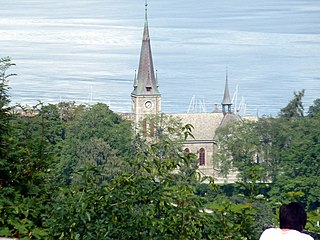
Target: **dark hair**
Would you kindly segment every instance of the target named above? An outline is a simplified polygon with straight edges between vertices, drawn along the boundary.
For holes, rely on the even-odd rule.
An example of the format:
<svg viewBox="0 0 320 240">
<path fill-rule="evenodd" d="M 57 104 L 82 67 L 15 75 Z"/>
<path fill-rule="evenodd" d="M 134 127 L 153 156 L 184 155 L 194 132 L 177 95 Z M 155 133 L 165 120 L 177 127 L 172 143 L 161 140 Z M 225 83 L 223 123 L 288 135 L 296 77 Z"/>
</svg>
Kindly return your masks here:
<svg viewBox="0 0 320 240">
<path fill-rule="evenodd" d="M 290 204 L 285 204 L 280 207 L 279 219 L 280 221 L 280 228 L 283 229 L 291 229 L 296 230 L 300 232 L 303 230 L 306 224 L 307 219 L 307 215 L 305 211 L 303 206 L 299 203 L 295 202 L 291 202 Z"/>
</svg>

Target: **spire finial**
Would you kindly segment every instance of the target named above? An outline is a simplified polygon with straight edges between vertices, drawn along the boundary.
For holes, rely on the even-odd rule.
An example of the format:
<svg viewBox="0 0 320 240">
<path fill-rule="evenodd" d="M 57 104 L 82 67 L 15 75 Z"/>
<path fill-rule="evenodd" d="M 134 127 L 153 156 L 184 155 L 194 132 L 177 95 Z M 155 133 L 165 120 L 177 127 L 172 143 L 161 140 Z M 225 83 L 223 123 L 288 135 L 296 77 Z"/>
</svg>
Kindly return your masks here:
<svg viewBox="0 0 320 240">
<path fill-rule="evenodd" d="M 228 66 L 226 66 L 226 80 L 228 80 Z"/>
<path fill-rule="evenodd" d="M 144 29 L 143 40 L 148 40 L 149 38 L 148 22 L 147 10 L 147 6 L 148 6 L 147 0 L 145 0 L 145 18 Z"/>
<path fill-rule="evenodd" d="M 147 0 L 145 2 L 145 16 L 147 17 L 148 4 Z"/>
</svg>

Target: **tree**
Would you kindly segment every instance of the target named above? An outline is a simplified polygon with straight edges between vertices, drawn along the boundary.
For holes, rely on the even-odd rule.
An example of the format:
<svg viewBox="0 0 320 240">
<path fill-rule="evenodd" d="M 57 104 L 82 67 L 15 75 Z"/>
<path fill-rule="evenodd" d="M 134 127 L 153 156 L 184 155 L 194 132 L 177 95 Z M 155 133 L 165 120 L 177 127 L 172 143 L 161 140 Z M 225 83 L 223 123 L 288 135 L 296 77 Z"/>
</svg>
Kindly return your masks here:
<svg viewBox="0 0 320 240">
<path fill-rule="evenodd" d="M 8 93 L 8 78 L 15 74 L 7 74 L 7 70 L 14 65 L 8 57 L 0 59 L 0 153 L 0 215 L 2 216 L 0 222 L 0 236 L 9 236 L 23 238 L 31 236 L 43 237 L 46 234 L 41 225 L 40 217 L 45 207 L 45 203 L 50 197 L 44 187 L 46 180 L 45 174 L 47 170 L 44 166 L 46 161 L 41 161 L 36 157 L 38 153 L 34 148 L 29 147 L 33 145 L 26 145 L 23 137 L 26 132 L 24 131 L 25 127 L 20 125 L 21 121 L 13 112 L 13 108 L 9 107 L 10 99 Z M 31 142 L 34 139 L 30 138 Z"/>
<path fill-rule="evenodd" d="M 121 119 L 121 117 L 110 110 L 107 105 L 100 103 L 90 107 L 79 107 L 79 109 L 75 111 L 73 119 L 66 122 L 65 129 L 65 138 L 60 145 L 61 150 L 58 156 L 59 160 L 57 174 L 69 182 L 78 176 L 73 174 L 85 166 L 98 166 L 103 168 L 110 173 L 109 178 L 113 178 L 115 173 L 120 171 L 126 168 L 125 157 L 129 155 L 133 138 L 133 130 L 129 121 Z"/>
<path fill-rule="evenodd" d="M 131 156 L 130 164 L 133 171 L 124 171 L 120 174 L 116 174 L 112 179 L 102 184 L 99 180 L 110 173 L 94 165 L 85 165 L 74 174 L 78 174 L 80 184 L 73 184 L 61 194 L 53 203 L 51 217 L 45 220 L 52 238 L 64 237 L 70 239 L 85 238 L 98 239 L 118 239 L 120 235 L 122 239 L 191 239 L 195 237 L 201 238 L 201 232 L 199 228 L 205 224 L 205 216 L 199 210 L 201 199 L 193 194 L 193 186 L 178 184 L 175 180 L 175 171 L 181 162 L 188 161 L 183 156 L 167 157 L 155 154 L 159 143 L 154 143 L 153 147 L 146 149 L 151 152 L 138 153 Z M 169 141 L 164 141 L 160 144 L 167 149 Z"/>
<path fill-rule="evenodd" d="M 296 118 L 303 117 L 304 115 L 304 109 L 302 101 L 303 95 L 304 97 L 305 90 L 301 90 L 303 91 L 299 91 L 298 93 L 294 92 L 294 98 L 289 102 L 287 106 L 281 109 L 279 115 L 280 117 L 289 118 Z"/>
<path fill-rule="evenodd" d="M 6 139 L 8 133 L 10 129 L 9 127 L 10 111 L 11 107 L 8 106 L 10 102 L 10 99 L 8 93 L 9 88 L 8 85 L 8 78 L 15 75 L 16 74 L 7 74 L 7 71 L 10 67 L 15 65 L 16 64 L 12 63 L 10 57 L 0 58 L 0 158 L 4 157 L 6 145 L 7 140 Z M 1 175 L 0 178 L 1 180 Z"/>
<path fill-rule="evenodd" d="M 9 57 L 5 57 L 0 59 L 0 186 L 7 184 L 9 176 L 9 168 L 7 160 L 9 152 L 9 146 L 11 130 L 10 126 L 11 112 L 10 114 L 11 107 L 9 107 L 10 99 L 8 93 L 9 88 L 8 85 L 8 78 L 15 74 L 7 74 L 7 70 L 14 65 Z"/>
<path fill-rule="evenodd" d="M 52 203 L 52 212 L 45 222 L 52 238 L 83 239 L 188 239 L 241 239 L 245 237 L 249 239 L 255 239 L 254 231 L 251 227 L 255 211 L 250 204 L 238 204 L 225 203 L 218 206 L 212 206 L 212 210 L 204 209 L 204 198 L 195 194 L 196 186 L 185 181 L 176 181 L 176 176 L 182 174 L 177 170 L 183 165 L 193 173 L 186 176 L 196 181 L 200 181 L 189 161 L 188 157 L 182 153 L 169 156 L 157 154 L 160 147 L 169 148 L 170 141 L 157 142 L 145 152 L 134 155 L 130 162 L 132 171 L 124 172 L 103 184 L 99 184 L 99 176 L 105 174 L 95 167 L 82 170 L 78 173 L 84 184 L 71 186 L 63 191 Z M 210 189 L 216 188 L 209 182 Z M 188 132 L 189 127 L 183 129 Z"/>
<path fill-rule="evenodd" d="M 148 146 L 157 145 L 157 150 L 156 156 L 165 158 L 171 156 L 177 156 L 178 152 L 182 152 L 182 147 L 186 136 L 183 134 L 191 134 L 192 126 L 189 125 L 183 126 L 181 119 L 174 117 L 170 115 L 160 114 L 162 115 L 152 115 L 148 116 L 139 123 L 136 130 L 137 134 L 136 136 L 141 139 L 139 140 L 140 146 L 136 146 L 138 151 L 142 150 L 141 147 L 142 147 L 141 142 Z"/>
<path fill-rule="evenodd" d="M 17 74 L 7 74 L 7 70 L 16 64 L 12 63 L 10 58 L 8 57 L 3 57 L 5 58 L 0 58 L 0 108 L 2 109 L 6 107 L 10 102 L 10 100 L 8 94 L 8 78 L 13 76 Z"/>
<path fill-rule="evenodd" d="M 309 210 L 314 210 L 319 207 L 320 187 L 316 179 L 320 177 L 320 163 L 319 159 L 320 143 L 319 139 L 320 133 L 319 124 L 320 126 L 320 116 L 316 116 L 311 118 L 302 118 L 298 121 L 289 122 L 287 121 L 281 126 L 286 130 L 281 132 L 287 140 L 285 145 L 280 150 L 281 161 L 279 163 L 281 170 L 275 180 L 274 185 L 270 193 L 272 198 L 276 201 L 283 199 L 289 199 L 293 197 L 297 197 L 296 200 L 303 201 Z"/>
<path fill-rule="evenodd" d="M 217 133 L 219 148 L 217 157 L 219 158 L 222 170 L 228 171 L 229 169 L 236 168 L 239 172 L 244 185 L 247 178 L 249 184 L 254 182 L 251 175 L 254 167 L 259 167 L 261 175 L 260 179 L 270 183 L 270 192 L 264 191 L 264 196 L 269 198 L 274 207 L 277 203 L 285 201 L 299 201 L 303 203 L 309 211 L 315 211 L 319 206 L 320 193 L 319 191 L 320 187 L 317 180 L 320 176 L 319 154 L 320 150 L 319 139 L 320 134 L 319 130 L 320 120 L 320 115 L 316 113 L 316 108 L 311 113 L 313 117 L 303 117 L 302 111 L 297 111 L 296 106 L 301 106 L 301 98 L 304 92 L 300 92 L 294 101 L 290 102 L 280 118 L 260 118 L 257 122 L 241 123 L 234 125 L 230 125 L 225 128 L 219 130 Z M 318 100 L 315 104 L 316 107 Z"/>
<path fill-rule="evenodd" d="M 314 99 L 313 105 L 309 107 L 308 113 L 308 117 L 313 117 L 320 113 L 320 98 L 319 98 L 315 100 Z"/>
<path fill-rule="evenodd" d="M 279 155 L 277 151 L 280 143 L 274 144 L 276 139 L 281 139 L 279 136 L 279 130 L 276 124 L 274 124 L 275 120 L 271 118 L 263 118 L 256 122 L 250 121 L 239 122 L 231 124 L 217 130 L 216 134 L 216 138 L 218 146 L 218 151 L 215 157 L 215 161 L 219 163 L 221 173 L 228 174 L 231 169 L 239 172 L 239 176 L 243 182 L 248 182 L 246 181 L 252 182 L 252 178 L 250 177 L 251 167 L 259 166 L 261 168 L 260 181 L 268 181 L 274 178 L 279 170 Z"/>
<path fill-rule="evenodd" d="M 196 172 L 197 166 L 192 164 L 195 155 L 182 153 L 181 147 L 184 137 L 190 136 L 192 127 L 187 125 L 175 130 L 177 122 L 163 119 L 159 125 L 154 120 L 154 138 L 148 142 L 139 137 L 136 147 L 132 147 L 132 130 L 130 122 L 123 120 L 101 103 L 90 107 L 81 106 L 72 109 L 72 114 L 66 114 L 67 118 L 61 118 L 59 107 L 52 105 L 45 106 L 41 104 L 31 109 L 38 113 L 12 119 L 13 131 L 9 160 L 12 182 L 0 191 L 0 213 L 1 217 L 0 236 L 42 239 L 215 239 L 239 239 L 243 238 L 254 239 L 256 230 L 252 226 L 256 210 L 250 202 L 244 201 L 240 204 L 228 201 L 214 205 L 205 205 L 208 201 L 207 197 L 198 195 L 196 186 L 203 180 Z M 70 167 L 69 182 L 56 181 L 56 173 L 64 169 L 60 167 Z M 215 192 L 217 187 L 207 178 L 208 188 Z"/>
</svg>

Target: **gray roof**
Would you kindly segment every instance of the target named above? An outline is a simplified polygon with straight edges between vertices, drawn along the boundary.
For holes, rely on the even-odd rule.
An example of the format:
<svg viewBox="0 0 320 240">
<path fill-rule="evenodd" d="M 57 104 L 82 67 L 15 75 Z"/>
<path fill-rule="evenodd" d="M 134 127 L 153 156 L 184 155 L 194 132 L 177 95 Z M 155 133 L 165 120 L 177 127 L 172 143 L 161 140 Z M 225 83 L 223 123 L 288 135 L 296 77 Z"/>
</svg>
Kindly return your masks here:
<svg viewBox="0 0 320 240">
<path fill-rule="evenodd" d="M 234 122 L 241 121 L 242 121 L 241 117 L 238 115 L 231 113 L 226 113 L 223 118 L 221 122 L 219 127 L 224 127 L 229 124 Z"/>
<path fill-rule="evenodd" d="M 194 129 L 193 129 L 192 133 L 196 140 L 210 140 L 214 139 L 216 129 L 219 127 L 224 117 L 224 116 L 222 112 L 218 113 L 197 113 L 175 114 L 169 114 L 175 117 L 177 117 L 181 119 L 183 124 L 189 124 L 193 125 Z M 189 138 L 187 139 L 191 140 L 193 139 Z"/>
</svg>

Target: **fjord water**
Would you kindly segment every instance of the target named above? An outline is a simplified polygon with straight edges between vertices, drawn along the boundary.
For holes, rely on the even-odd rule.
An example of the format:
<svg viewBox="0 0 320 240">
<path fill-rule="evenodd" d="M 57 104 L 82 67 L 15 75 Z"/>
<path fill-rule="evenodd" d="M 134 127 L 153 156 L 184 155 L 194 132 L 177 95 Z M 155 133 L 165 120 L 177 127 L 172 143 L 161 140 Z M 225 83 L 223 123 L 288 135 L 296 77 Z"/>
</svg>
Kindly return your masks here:
<svg viewBox="0 0 320 240">
<path fill-rule="evenodd" d="M 316 98 L 320 98 L 320 0 L 266 0 L 194 1 L 170 0 L 154 1 L 149 0 L 148 16 L 154 62 L 158 77 L 162 99 L 163 112 L 186 112 L 193 96 L 209 111 L 222 102 L 227 66 L 231 95 L 236 97 L 238 107 L 240 101 L 246 102 L 246 115 L 276 115 L 293 97 L 293 92 L 305 89 L 304 101 L 306 110 Z M 115 111 L 130 112 L 130 97 L 135 71 L 138 67 L 138 63 L 144 20 L 144 0 L 90 0 L 45 0 L 12 0 L 0 2 L 0 56 L 10 56 L 16 65 L 11 71 L 19 75 L 10 79 L 12 103 L 35 104 L 39 100 L 49 104 L 61 101 L 75 101 L 79 103 L 106 102 Z"/>
</svg>

